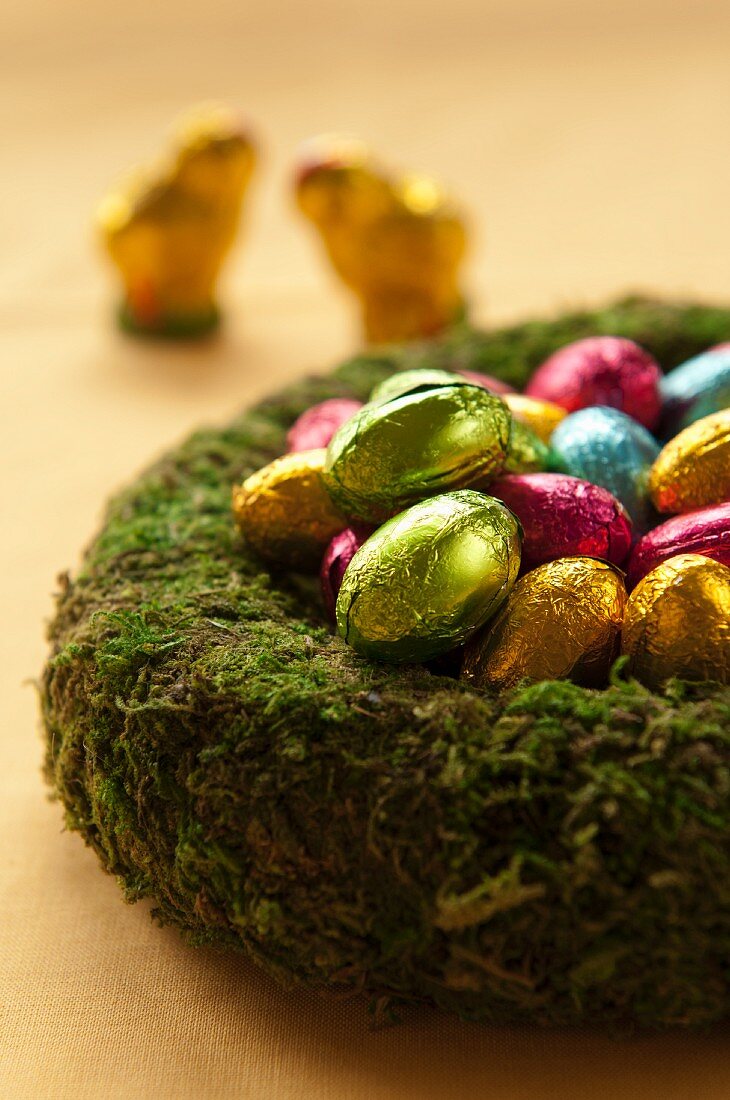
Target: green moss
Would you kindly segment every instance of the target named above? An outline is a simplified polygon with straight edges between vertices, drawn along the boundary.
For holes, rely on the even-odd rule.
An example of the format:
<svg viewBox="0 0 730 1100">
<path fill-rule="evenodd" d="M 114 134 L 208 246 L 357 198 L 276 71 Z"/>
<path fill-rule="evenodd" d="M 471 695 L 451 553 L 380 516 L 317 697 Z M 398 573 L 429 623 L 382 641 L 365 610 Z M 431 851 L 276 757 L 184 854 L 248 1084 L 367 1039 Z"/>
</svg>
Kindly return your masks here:
<svg viewBox="0 0 730 1100">
<path fill-rule="evenodd" d="M 389 372 L 421 363 L 484 370 L 518 383 L 556 346 L 587 333 L 612 332 L 638 338 L 668 367 L 730 334 L 730 311 L 636 301 L 485 335 L 460 330 L 439 344 L 358 356 L 327 377 L 306 380 L 239 417 L 227 429 L 197 433 L 116 498 L 76 580 L 63 584 L 42 689 L 50 781 L 64 805 L 68 825 L 82 833 L 131 898 L 153 897 L 159 919 L 179 926 L 192 940 L 245 949 L 281 981 L 366 988 L 381 1014 L 392 999 L 417 997 L 480 1020 L 695 1026 L 729 1015 L 730 1001 L 730 691 L 677 683 L 660 696 L 627 679 L 621 662 L 602 693 L 550 681 L 493 699 L 418 667 L 391 669 L 359 658 L 325 629 L 314 580 L 270 572 L 241 546 L 230 518 L 230 485 L 283 450 L 285 428 L 305 406 L 336 393 L 362 397 Z"/>
</svg>

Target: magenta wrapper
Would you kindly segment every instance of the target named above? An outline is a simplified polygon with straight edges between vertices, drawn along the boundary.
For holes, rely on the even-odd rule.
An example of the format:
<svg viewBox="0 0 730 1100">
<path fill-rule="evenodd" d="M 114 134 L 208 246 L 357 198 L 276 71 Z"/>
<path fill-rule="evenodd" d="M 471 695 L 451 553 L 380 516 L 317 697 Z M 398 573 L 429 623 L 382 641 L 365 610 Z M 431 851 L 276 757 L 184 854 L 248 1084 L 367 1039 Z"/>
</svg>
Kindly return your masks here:
<svg viewBox="0 0 730 1100">
<path fill-rule="evenodd" d="M 523 526 L 522 573 L 526 572 L 543 563 L 566 556 L 586 556 L 600 558 L 620 566 L 628 556 L 632 540 L 632 524 L 623 506 L 605 489 L 578 478 L 553 472 L 503 476 L 490 484 L 489 493 L 501 500 L 515 513 Z"/>
<path fill-rule="evenodd" d="M 297 452 L 327 447 L 336 430 L 362 407 L 362 402 L 344 398 L 333 398 L 311 407 L 307 410 L 294 422 L 287 435 L 287 444 L 289 452 Z"/>
<path fill-rule="evenodd" d="M 328 617 L 334 625 L 336 617 L 335 613 L 337 598 L 346 569 L 357 551 L 372 533 L 373 528 L 363 525 L 353 525 L 334 536 L 326 550 L 321 564 L 320 576 L 323 598 Z"/>
<path fill-rule="evenodd" d="M 512 386 L 505 382 L 495 377 L 484 373 L 467 370 L 458 370 L 458 374 L 474 384 L 487 389 L 494 393 L 500 394 L 516 392 Z"/>
<path fill-rule="evenodd" d="M 730 567 L 730 501 L 707 508 L 673 517 L 647 533 L 635 546 L 629 562 L 627 582 L 631 589 L 648 573 L 667 559 L 681 553 L 702 554 Z"/>
<path fill-rule="evenodd" d="M 525 389 L 526 395 L 551 401 L 571 412 L 591 406 L 607 406 L 621 410 L 650 430 L 656 428 L 661 410 L 659 386 L 661 371 L 651 355 L 632 341 L 619 337 L 602 336 L 584 339 L 567 345 L 553 354 L 538 368 Z"/>
</svg>

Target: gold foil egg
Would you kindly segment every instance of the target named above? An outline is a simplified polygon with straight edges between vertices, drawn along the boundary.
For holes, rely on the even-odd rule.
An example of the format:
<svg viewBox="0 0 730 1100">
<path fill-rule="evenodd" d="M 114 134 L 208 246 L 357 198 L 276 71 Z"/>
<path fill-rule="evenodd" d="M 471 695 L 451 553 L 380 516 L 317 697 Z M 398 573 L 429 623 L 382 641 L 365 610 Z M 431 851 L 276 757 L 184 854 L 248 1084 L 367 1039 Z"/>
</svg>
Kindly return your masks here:
<svg viewBox="0 0 730 1100">
<path fill-rule="evenodd" d="M 558 425 L 567 415 L 567 410 L 549 401 L 517 393 L 505 393 L 503 398 L 516 420 L 524 424 L 534 432 L 542 442 L 548 443 L 553 432 Z"/>
<path fill-rule="evenodd" d="M 570 679 L 585 686 L 600 686 L 605 683 L 611 665 L 619 650 L 621 628 L 627 597 L 621 573 L 606 562 L 586 557 L 567 557 L 548 562 L 525 574 L 516 584 L 507 602 L 494 620 L 471 639 L 466 648 L 461 678 L 478 688 L 501 691 L 514 687 L 522 680 Z"/>
<path fill-rule="evenodd" d="M 649 476 L 649 490 L 654 505 L 660 512 L 684 513 L 730 500 L 730 407 L 696 421 L 667 443 L 653 464 Z"/>
<path fill-rule="evenodd" d="M 629 668 L 634 675 L 650 688 L 657 689 L 671 677 L 694 681 L 712 680 L 730 683 L 730 568 L 705 556 L 697 554 L 679 554 L 661 563 L 640 581 L 629 597 L 623 628 L 622 651 L 629 656 Z"/>
<path fill-rule="evenodd" d="M 119 322 L 128 330 L 170 336 L 199 335 L 217 325 L 219 313 L 215 297 L 215 283 L 224 259 L 235 239 L 244 195 L 255 166 L 256 154 L 252 136 L 236 114 L 223 106 L 206 105 L 189 112 L 179 123 L 170 150 L 154 164 L 136 171 L 104 197 L 97 211 L 96 221 L 104 246 L 119 272 L 124 289 Z"/>
<path fill-rule="evenodd" d="M 395 176 L 380 165 L 363 143 L 351 138 L 325 135 L 305 145 L 296 172 L 296 195 L 299 208 L 318 231 L 332 265 L 345 283 L 360 299 L 367 339 L 378 342 L 403 340 L 432 335 L 454 322 L 463 313 L 463 300 L 459 284 L 459 270 L 466 247 L 466 234 L 462 214 L 438 184 L 426 176 Z"/>
<path fill-rule="evenodd" d="M 246 542 L 263 558 L 291 569 L 314 572 L 318 569 L 324 552 L 331 539 L 347 525 L 347 521 L 336 508 L 326 490 L 321 476 L 326 453 L 324 448 L 287 454 L 252 475 L 233 490 L 233 508 L 236 521 Z"/>
</svg>

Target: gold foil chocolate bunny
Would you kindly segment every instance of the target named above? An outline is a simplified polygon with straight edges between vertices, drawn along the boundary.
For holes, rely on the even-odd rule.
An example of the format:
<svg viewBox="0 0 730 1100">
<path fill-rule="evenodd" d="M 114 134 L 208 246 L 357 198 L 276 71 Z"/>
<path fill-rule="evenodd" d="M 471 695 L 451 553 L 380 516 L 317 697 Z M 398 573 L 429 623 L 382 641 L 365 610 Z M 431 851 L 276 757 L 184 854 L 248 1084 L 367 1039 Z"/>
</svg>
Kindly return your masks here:
<svg viewBox="0 0 730 1100">
<path fill-rule="evenodd" d="M 299 208 L 318 230 L 337 274 L 361 299 L 366 337 L 373 342 L 404 340 L 433 335 L 457 320 L 464 310 L 457 274 L 465 251 L 466 233 L 462 214 L 434 181 L 424 176 L 393 177 L 376 162 L 364 144 L 351 138 L 321 137 L 305 145 L 296 171 L 296 195 Z"/>
<path fill-rule="evenodd" d="M 198 107 L 181 119 L 167 155 L 149 167 L 138 169 L 101 200 L 96 219 L 106 249 L 121 275 L 124 291 L 119 320 L 124 328 L 137 332 L 180 337 L 200 335 L 216 326 L 220 315 L 215 299 L 215 282 L 225 257 L 233 244 L 239 222 L 243 198 L 255 165 L 256 153 L 252 138 L 235 113 L 221 106 Z"/>
</svg>

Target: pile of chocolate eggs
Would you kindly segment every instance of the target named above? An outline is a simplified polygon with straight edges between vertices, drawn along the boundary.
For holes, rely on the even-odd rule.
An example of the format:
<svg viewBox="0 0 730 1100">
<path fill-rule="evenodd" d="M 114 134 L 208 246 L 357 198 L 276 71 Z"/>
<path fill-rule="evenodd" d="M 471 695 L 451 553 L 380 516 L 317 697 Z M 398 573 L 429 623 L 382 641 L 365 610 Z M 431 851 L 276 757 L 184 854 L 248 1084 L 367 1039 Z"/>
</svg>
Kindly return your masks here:
<svg viewBox="0 0 730 1100">
<path fill-rule="evenodd" d="M 288 432 L 288 453 L 234 488 L 234 513 L 244 538 L 258 554 L 285 569 L 320 571 L 325 608 L 342 638 L 362 656 L 392 662 L 424 662 L 448 653 L 458 659 L 462 678 L 479 688 L 500 691 L 524 681 L 566 678 L 587 686 L 605 685 L 612 662 L 623 651 L 633 674 L 654 689 L 670 678 L 730 682 L 730 344 L 710 349 L 664 376 L 651 355 L 629 339 L 601 336 L 572 342 L 539 366 L 522 395 L 490 376 L 425 369 L 399 372 L 378 386 L 364 405 L 345 399 L 328 400 L 304 413 Z"/>
</svg>

